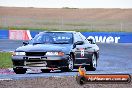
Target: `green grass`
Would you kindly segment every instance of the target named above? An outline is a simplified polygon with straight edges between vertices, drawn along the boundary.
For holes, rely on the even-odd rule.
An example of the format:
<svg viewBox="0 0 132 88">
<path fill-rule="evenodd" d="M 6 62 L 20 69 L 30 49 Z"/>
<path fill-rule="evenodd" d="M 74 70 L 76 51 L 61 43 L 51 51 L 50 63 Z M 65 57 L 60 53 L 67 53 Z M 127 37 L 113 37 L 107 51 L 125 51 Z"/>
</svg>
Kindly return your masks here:
<svg viewBox="0 0 132 88">
<path fill-rule="evenodd" d="M 0 68 L 11 68 L 12 67 L 11 54 L 12 53 L 6 52 L 0 52 Z"/>
<path fill-rule="evenodd" d="M 92 24 L 80 23 L 66 23 L 63 25 L 74 26 L 87 26 Z"/>
<path fill-rule="evenodd" d="M 17 27 L 13 26 L 11 27 L 0 27 L 0 29 L 14 30 L 31 30 L 44 31 L 64 31 L 62 30 L 66 31 L 65 30 L 69 31 L 73 31 L 84 32 L 126 32 L 124 31 L 125 30 L 121 31 L 118 29 L 119 30 L 115 29 L 108 30 L 106 29 L 93 29 L 95 28 L 91 29 L 70 29 L 72 30 L 64 29 L 56 29 L 42 28 L 37 28 L 23 27 Z"/>
<path fill-rule="evenodd" d="M 0 29 L 15 30 L 49 30 L 46 28 L 36 28 L 24 27 L 20 27 L 12 26 L 10 27 L 0 27 Z"/>
<path fill-rule="evenodd" d="M 44 31 L 59 31 L 59 29 L 54 29 L 42 28 L 37 28 L 25 27 L 17 27 L 13 26 L 11 27 L 0 27 L 0 29 L 13 30 L 31 30 Z"/>
</svg>

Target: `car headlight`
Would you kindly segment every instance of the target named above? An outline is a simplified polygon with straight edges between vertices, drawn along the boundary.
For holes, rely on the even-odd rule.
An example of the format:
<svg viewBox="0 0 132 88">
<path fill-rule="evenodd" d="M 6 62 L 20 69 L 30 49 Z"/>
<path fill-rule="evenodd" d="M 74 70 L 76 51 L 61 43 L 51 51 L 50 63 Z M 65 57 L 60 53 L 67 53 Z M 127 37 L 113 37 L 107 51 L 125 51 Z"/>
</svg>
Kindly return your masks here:
<svg viewBox="0 0 132 88">
<path fill-rule="evenodd" d="M 62 52 L 47 52 L 46 55 L 53 55 L 64 56 L 64 53 Z"/>
<path fill-rule="evenodd" d="M 13 52 L 12 56 L 13 55 L 25 55 L 25 52 Z"/>
</svg>

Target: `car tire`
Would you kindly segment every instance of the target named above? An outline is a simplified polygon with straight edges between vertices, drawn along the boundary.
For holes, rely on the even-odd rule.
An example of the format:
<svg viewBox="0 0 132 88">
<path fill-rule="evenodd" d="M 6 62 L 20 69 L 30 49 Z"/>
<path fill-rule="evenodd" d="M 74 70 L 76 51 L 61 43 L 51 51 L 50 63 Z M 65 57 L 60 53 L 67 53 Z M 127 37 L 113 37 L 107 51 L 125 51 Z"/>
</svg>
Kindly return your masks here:
<svg viewBox="0 0 132 88">
<path fill-rule="evenodd" d="M 61 71 L 64 72 L 68 72 L 73 71 L 74 67 L 74 60 L 72 55 L 70 55 L 68 59 L 68 60 L 67 64 L 68 63 L 67 67 L 65 67 L 61 68 Z"/>
<path fill-rule="evenodd" d="M 52 70 L 49 69 L 41 69 L 42 73 L 48 73 Z"/>
<path fill-rule="evenodd" d="M 92 58 L 90 59 L 92 59 L 90 63 L 90 66 L 87 66 L 85 67 L 86 71 L 95 71 L 97 67 L 97 58 L 95 54 L 93 54 Z"/>
<path fill-rule="evenodd" d="M 14 72 L 17 74 L 25 74 L 27 70 L 28 69 L 18 68 L 13 68 Z"/>
</svg>

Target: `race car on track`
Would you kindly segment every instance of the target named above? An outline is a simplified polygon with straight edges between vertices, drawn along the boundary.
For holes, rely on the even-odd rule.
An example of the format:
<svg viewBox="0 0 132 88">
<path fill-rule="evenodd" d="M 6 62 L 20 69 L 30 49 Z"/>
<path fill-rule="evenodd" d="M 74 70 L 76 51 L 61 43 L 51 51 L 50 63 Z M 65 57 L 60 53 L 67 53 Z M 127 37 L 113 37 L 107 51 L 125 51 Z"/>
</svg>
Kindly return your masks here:
<svg viewBox="0 0 132 88">
<path fill-rule="evenodd" d="M 19 47 L 14 51 L 12 55 L 13 69 L 16 74 L 22 74 L 26 73 L 27 69 L 41 69 L 42 72 L 49 72 L 52 70 L 59 69 L 63 72 L 71 71 L 75 68 L 81 66 L 85 67 L 86 70 L 90 70 L 95 71 L 97 66 L 97 61 L 99 57 L 99 47 L 91 40 L 93 39 L 86 39 L 80 32 L 60 31 L 48 31 L 46 32 L 41 32 L 38 34 L 32 39 L 27 42 L 23 42 L 23 46 Z"/>
</svg>

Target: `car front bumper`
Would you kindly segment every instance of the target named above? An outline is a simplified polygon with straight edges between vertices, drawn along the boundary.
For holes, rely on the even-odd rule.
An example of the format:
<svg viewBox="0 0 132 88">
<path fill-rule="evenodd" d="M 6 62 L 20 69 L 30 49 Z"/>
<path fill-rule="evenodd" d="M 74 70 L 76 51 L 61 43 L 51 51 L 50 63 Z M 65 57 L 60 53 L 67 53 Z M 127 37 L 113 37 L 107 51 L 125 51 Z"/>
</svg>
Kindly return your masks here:
<svg viewBox="0 0 132 88">
<path fill-rule="evenodd" d="M 12 60 L 14 68 L 25 68 L 29 69 L 32 68 L 47 69 L 55 69 L 63 67 L 66 67 L 68 65 L 67 61 L 69 57 L 68 55 L 63 55 L 65 56 L 12 56 Z"/>
<path fill-rule="evenodd" d="M 81 66 L 90 65 L 90 63 L 92 59 L 90 58 L 76 58 L 74 65 L 75 66 Z"/>
</svg>

